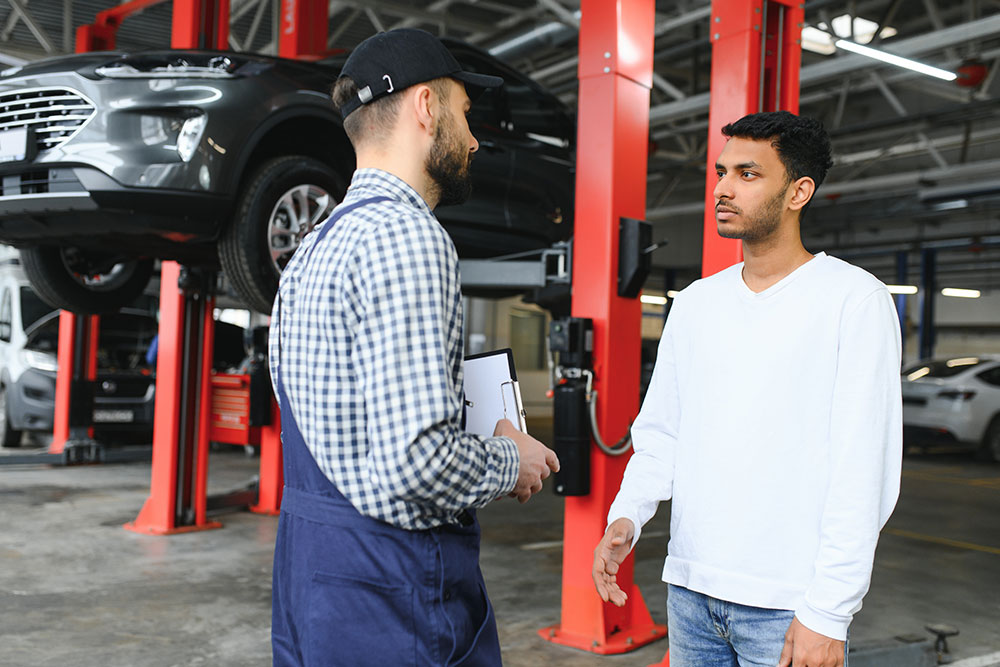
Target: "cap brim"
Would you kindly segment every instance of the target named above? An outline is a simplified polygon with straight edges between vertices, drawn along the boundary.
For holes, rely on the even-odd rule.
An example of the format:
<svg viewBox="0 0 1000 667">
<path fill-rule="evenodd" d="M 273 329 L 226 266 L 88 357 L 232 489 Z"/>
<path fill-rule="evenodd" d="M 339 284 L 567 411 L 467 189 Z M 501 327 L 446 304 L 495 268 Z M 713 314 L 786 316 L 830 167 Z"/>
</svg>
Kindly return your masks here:
<svg viewBox="0 0 1000 667">
<path fill-rule="evenodd" d="M 470 99 L 474 100 L 488 89 L 501 87 L 505 81 L 500 77 L 461 71 L 449 75 L 453 78 L 464 83 Z"/>
</svg>

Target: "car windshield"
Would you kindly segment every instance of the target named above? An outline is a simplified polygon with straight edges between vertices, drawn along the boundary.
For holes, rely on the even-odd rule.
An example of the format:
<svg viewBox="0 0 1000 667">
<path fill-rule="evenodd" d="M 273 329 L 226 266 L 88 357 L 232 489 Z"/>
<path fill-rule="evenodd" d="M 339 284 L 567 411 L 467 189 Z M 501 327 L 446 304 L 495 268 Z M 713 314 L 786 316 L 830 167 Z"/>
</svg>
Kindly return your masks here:
<svg viewBox="0 0 1000 667">
<path fill-rule="evenodd" d="M 903 370 L 902 375 L 908 380 L 912 381 L 924 378 L 946 378 L 955 376 L 984 363 L 989 360 L 974 357 L 959 357 L 951 359 L 921 362 Z"/>
<path fill-rule="evenodd" d="M 36 322 L 46 315 L 53 312 L 53 308 L 44 302 L 28 287 L 21 287 L 20 291 L 22 326 L 27 329 Z"/>
<path fill-rule="evenodd" d="M 146 367 L 146 354 L 158 329 L 157 321 L 153 316 L 128 313 L 117 313 L 103 316 L 100 322 L 100 333 L 98 345 L 98 366 L 103 369 L 114 370 L 136 369 Z"/>
</svg>

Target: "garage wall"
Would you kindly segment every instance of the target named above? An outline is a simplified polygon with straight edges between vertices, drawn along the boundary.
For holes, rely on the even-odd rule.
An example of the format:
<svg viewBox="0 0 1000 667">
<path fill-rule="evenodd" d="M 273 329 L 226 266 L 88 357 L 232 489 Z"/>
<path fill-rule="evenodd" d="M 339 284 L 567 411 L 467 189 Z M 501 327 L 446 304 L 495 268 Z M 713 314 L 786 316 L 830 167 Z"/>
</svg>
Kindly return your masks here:
<svg viewBox="0 0 1000 667">
<path fill-rule="evenodd" d="M 523 303 L 519 297 L 498 300 L 477 298 L 465 298 L 465 342 L 467 355 L 509 347 L 513 349 L 520 387 L 526 413 L 529 418 L 551 417 L 552 401 L 546 397 L 550 382 L 547 367 L 547 337 L 549 317 L 546 311 L 533 305 Z"/>
</svg>

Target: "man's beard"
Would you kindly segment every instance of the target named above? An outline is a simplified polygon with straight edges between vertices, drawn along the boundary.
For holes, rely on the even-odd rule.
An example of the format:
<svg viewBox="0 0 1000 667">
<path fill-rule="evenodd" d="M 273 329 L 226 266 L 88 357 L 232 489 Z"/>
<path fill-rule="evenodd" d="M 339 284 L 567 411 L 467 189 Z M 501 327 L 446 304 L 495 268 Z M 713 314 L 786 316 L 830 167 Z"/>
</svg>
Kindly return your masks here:
<svg viewBox="0 0 1000 667">
<path fill-rule="evenodd" d="M 453 116 L 449 110 L 442 108 L 435 134 L 434 142 L 427 159 L 425 167 L 438 192 L 437 206 L 444 206 L 461 204 L 468 200 L 471 194 L 472 186 L 469 168 L 471 163 L 471 152 L 461 149 L 461 143 L 455 135 Z"/>
<path fill-rule="evenodd" d="M 719 235 L 725 238 L 739 239 L 745 242 L 755 243 L 761 241 L 772 235 L 779 228 L 784 199 L 785 191 L 781 190 L 768 200 L 757 210 L 751 214 L 745 214 L 742 210 L 727 201 L 724 206 L 734 210 L 743 217 L 745 223 L 742 229 L 733 229 L 725 230 L 719 227 Z"/>
</svg>

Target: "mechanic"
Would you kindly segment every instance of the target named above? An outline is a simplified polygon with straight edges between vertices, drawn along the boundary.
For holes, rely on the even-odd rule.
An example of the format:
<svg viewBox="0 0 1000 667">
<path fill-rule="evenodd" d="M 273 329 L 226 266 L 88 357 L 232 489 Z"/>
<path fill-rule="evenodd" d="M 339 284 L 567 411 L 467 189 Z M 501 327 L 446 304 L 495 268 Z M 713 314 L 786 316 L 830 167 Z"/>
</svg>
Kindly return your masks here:
<svg viewBox="0 0 1000 667">
<path fill-rule="evenodd" d="M 473 510 L 508 494 L 525 503 L 559 465 L 554 452 L 502 419 L 491 439 L 463 431 L 463 316 L 457 255 L 452 241 L 431 212 L 437 206 L 460 203 L 471 194 L 469 166 L 478 145 L 465 120 L 474 97 L 503 79 L 465 72 L 439 39 L 421 30 L 401 29 L 375 35 L 361 43 L 348 58 L 332 95 L 357 156 L 357 169 L 344 199 L 326 222 L 306 237 L 283 273 L 272 316 L 270 343 L 271 371 L 282 414 L 285 485 L 274 558 L 272 642 L 274 665 L 336 665 L 346 667 L 398 665 L 501 665 L 496 624 L 478 563 L 480 530 Z"/>
<path fill-rule="evenodd" d="M 619 567 L 661 501 L 672 499 L 670 536 L 662 579 L 668 583 L 668 629 L 671 667 L 744 666 L 838 667 L 846 662 L 848 628 L 869 587 L 877 538 L 899 495 L 901 457 L 900 327 L 888 288 L 867 272 L 823 253 L 812 255 L 801 244 L 800 219 L 832 164 L 829 138 L 819 122 L 783 111 L 749 115 L 722 129 L 728 140 L 716 163 L 715 215 L 720 236 L 741 239 L 745 261 L 692 284 L 676 297 L 661 339 L 650 388 L 631 431 L 635 449 L 609 513 L 607 531 L 595 550 L 593 575 L 600 597 L 621 607 L 627 596 L 614 580 Z"/>
</svg>

